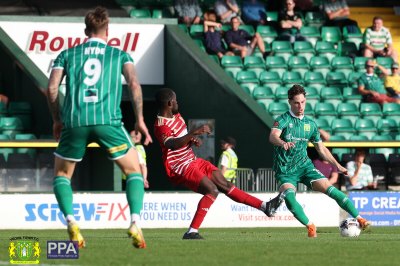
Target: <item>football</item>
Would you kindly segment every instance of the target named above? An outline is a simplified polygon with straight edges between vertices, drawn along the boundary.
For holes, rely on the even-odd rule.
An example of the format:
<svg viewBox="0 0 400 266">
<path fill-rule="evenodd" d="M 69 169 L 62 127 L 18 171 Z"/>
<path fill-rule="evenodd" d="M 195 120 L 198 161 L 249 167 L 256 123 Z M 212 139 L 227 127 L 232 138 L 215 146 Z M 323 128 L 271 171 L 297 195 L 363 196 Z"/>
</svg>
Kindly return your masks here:
<svg viewBox="0 0 400 266">
<path fill-rule="evenodd" d="M 360 235 L 361 229 L 357 219 L 353 218 L 347 218 L 341 222 L 339 227 L 340 233 L 342 237 L 357 237 Z"/>
</svg>

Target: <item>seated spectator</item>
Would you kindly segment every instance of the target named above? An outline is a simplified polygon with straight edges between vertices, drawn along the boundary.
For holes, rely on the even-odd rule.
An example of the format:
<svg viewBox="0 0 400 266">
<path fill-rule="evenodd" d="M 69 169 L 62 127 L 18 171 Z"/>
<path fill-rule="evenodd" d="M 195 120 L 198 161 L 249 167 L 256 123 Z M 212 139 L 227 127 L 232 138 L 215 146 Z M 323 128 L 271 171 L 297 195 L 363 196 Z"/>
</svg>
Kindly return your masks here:
<svg viewBox="0 0 400 266">
<path fill-rule="evenodd" d="M 350 10 L 345 0 L 325 0 L 323 6 L 326 15 L 328 19 L 328 20 L 325 24 L 325 26 L 336 26 L 342 28 L 347 27 L 348 32 L 351 33 L 356 32 L 356 27 L 358 27 L 358 23 L 355 21 L 348 18 L 350 15 Z"/>
<path fill-rule="evenodd" d="M 371 59 L 366 61 L 365 68 L 366 66 L 366 72 L 361 75 L 358 81 L 358 89 L 359 93 L 363 96 L 363 102 L 374 102 L 382 104 L 388 102 L 395 102 L 400 103 L 400 99 L 396 99 L 391 97 L 387 95 L 382 80 L 376 75 L 374 71 L 376 64 L 374 60 Z"/>
<path fill-rule="evenodd" d="M 256 28 L 258 25 L 262 25 L 266 24 L 267 20 L 266 9 L 265 4 L 257 0 L 250 0 L 248 1 L 243 1 L 242 6 L 242 18 L 244 22 L 244 23 L 249 24 Z"/>
<path fill-rule="evenodd" d="M 177 14 L 179 24 L 180 22 L 189 26 L 193 24 L 199 24 L 201 21 L 202 11 L 200 6 L 199 5 L 197 0 L 175 0 L 174 3 L 174 8 Z"/>
<path fill-rule="evenodd" d="M 231 20 L 232 29 L 227 31 L 225 34 L 225 40 L 230 50 L 244 58 L 244 57 L 252 54 L 257 45 L 260 50 L 264 56 L 266 55 L 265 50 L 265 45 L 263 40 L 259 33 L 256 32 L 254 36 L 251 36 L 246 30 L 239 29 L 240 21 L 238 17 L 233 17 Z"/>
<path fill-rule="evenodd" d="M 348 171 L 348 176 L 346 176 L 346 190 L 356 190 L 373 189 L 377 189 L 377 184 L 373 182 L 373 177 L 372 170 L 370 166 L 364 162 L 367 152 L 363 149 L 357 149 L 355 156 L 355 160 L 347 163 L 346 167 Z"/>
<path fill-rule="evenodd" d="M 279 15 L 280 31 L 279 40 L 289 41 L 293 43 L 293 42 L 298 41 L 304 41 L 307 39 L 299 33 L 302 26 L 302 21 L 301 17 L 299 13 L 294 11 L 295 5 L 294 0 L 286 0 L 285 2 L 286 8 L 282 9 Z"/>
<path fill-rule="evenodd" d="M 221 24 L 216 22 L 216 14 L 212 12 L 210 12 L 205 16 L 204 25 L 204 29 L 205 45 L 207 53 L 211 54 L 215 54 L 220 58 L 221 58 L 225 55 L 230 55 L 230 56 L 234 55 L 233 52 L 228 51 L 226 50 L 222 41 L 222 36 L 223 32 L 219 30 L 215 30 L 215 28 L 221 28 Z"/>
<path fill-rule="evenodd" d="M 373 18 L 373 25 L 365 30 L 363 43 L 364 47 L 364 52 L 363 57 L 375 57 L 379 56 L 386 57 L 393 57 L 394 62 L 398 62 L 398 56 L 396 51 L 393 46 L 392 36 L 389 30 L 383 26 L 383 19 L 377 16 Z"/>
<path fill-rule="evenodd" d="M 393 63 L 391 67 L 391 72 L 387 69 L 382 66 L 378 66 L 382 73 L 384 77 L 384 85 L 388 95 L 394 98 L 400 98 L 400 77 L 399 64 L 397 63 Z"/>
<path fill-rule="evenodd" d="M 312 161 L 316 169 L 320 171 L 329 181 L 332 185 L 336 185 L 338 188 L 338 176 L 339 176 L 337 167 L 330 164 L 328 161 L 324 160 L 320 157 Z"/>
<path fill-rule="evenodd" d="M 234 0 L 217 0 L 214 5 L 214 9 L 221 23 L 225 24 L 230 23 L 232 18 L 234 17 L 238 17 L 238 18 L 241 22 L 240 16 L 239 18 L 240 9 L 236 1 Z"/>
</svg>

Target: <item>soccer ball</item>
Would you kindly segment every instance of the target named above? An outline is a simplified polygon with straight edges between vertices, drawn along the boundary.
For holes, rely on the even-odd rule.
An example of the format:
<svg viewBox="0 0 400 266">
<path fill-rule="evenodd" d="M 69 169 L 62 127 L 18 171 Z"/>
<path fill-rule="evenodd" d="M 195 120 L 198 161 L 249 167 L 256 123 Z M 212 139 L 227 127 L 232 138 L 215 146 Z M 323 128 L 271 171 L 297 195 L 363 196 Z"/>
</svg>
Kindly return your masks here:
<svg viewBox="0 0 400 266">
<path fill-rule="evenodd" d="M 342 237 L 357 237 L 360 235 L 361 229 L 357 219 L 353 218 L 348 218 L 341 222 L 339 227 L 340 233 Z"/>
</svg>

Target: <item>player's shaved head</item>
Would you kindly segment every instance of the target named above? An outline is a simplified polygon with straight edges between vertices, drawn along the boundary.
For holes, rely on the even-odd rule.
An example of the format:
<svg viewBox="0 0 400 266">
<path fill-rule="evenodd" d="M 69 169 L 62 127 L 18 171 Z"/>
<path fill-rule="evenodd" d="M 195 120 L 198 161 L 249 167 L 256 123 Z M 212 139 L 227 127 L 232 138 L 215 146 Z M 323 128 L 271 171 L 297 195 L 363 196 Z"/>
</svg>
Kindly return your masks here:
<svg viewBox="0 0 400 266">
<path fill-rule="evenodd" d="M 85 34 L 90 37 L 91 34 L 98 34 L 106 32 L 108 28 L 109 21 L 109 17 L 107 9 L 103 7 L 96 7 L 95 9 L 88 12 L 85 17 L 85 23 L 86 27 L 85 30 Z"/>
<path fill-rule="evenodd" d="M 173 99 L 174 95 L 175 94 L 173 90 L 168 88 L 163 88 L 159 90 L 156 93 L 155 97 L 157 105 L 160 108 L 167 104 L 167 103 Z"/>
</svg>

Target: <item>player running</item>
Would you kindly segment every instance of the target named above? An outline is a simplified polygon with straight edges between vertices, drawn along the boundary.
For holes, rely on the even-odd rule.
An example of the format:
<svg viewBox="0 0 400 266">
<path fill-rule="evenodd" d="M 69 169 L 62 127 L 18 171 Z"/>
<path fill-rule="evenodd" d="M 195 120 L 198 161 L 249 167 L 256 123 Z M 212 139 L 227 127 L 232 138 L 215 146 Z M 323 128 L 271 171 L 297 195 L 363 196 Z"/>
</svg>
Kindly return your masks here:
<svg viewBox="0 0 400 266">
<path fill-rule="evenodd" d="M 284 199 L 287 207 L 298 221 L 307 227 L 309 237 L 317 237 L 316 226 L 308 218 L 304 212 L 302 206 L 296 201 L 296 187 L 299 182 L 303 183 L 310 189 L 324 193 L 336 201 L 338 205 L 352 216 L 357 219 L 361 227 L 365 230 L 371 223 L 360 216 L 358 211 L 348 197 L 343 193 L 330 184 L 327 178 L 316 169 L 307 155 L 307 145 L 309 141 L 313 143 L 320 156 L 331 164 L 337 167 L 340 172 L 347 175 L 347 169 L 341 166 L 335 159 L 330 152 L 324 145 L 320 138 L 318 128 L 315 122 L 304 115 L 306 100 L 306 93 L 303 87 L 299 85 L 293 85 L 288 92 L 288 97 L 290 106 L 290 110 L 277 118 L 270 133 L 269 141 L 274 145 L 274 161 L 273 168 L 275 172 L 275 176 L 278 182 L 280 194 L 273 200 L 276 204 L 282 201 L 278 199 Z"/>
<path fill-rule="evenodd" d="M 153 142 L 143 119 L 142 107 L 143 103 L 141 87 L 137 79 L 133 62 L 130 55 L 119 49 L 107 45 L 109 17 L 106 8 L 98 7 L 93 11 L 89 11 L 85 18 L 86 29 L 85 34 L 90 38 L 85 43 L 61 52 L 54 63 L 49 82 L 47 92 L 49 107 L 52 115 L 54 136 L 60 142 L 55 152 L 55 178 L 53 184 L 55 196 L 68 224 L 68 233 L 72 241 L 78 241 L 79 247 L 85 247 L 85 241 L 75 220 L 73 213 L 73 194 L 71 186 L 71 179 L 76 163 L 81 161 L 88 143 L 96 142 L 107 151 L 110 158 L 115 161 L 127 178 L 126 193 L 131 215 L 131 225 L 128 231 L 136 248 L 145 248 L 146 244 L 141 230 L 139 226 L 140 212 L 143 206 L 144 186 L 137 153 L 126 130 L 121 121 L 122 117 L 120 107 L 122 91 L 121 74 L 124 75 L 133 98 L 136 122 L 135 129 L 141 132 L 145 137 L 144 145 Z M 58 88 L 65 74 L 66 76 L 66 94 L 63 108 L 59 106 Z"/>
</svg>

